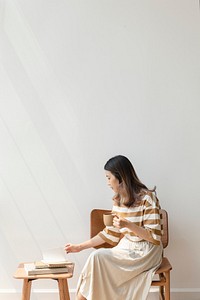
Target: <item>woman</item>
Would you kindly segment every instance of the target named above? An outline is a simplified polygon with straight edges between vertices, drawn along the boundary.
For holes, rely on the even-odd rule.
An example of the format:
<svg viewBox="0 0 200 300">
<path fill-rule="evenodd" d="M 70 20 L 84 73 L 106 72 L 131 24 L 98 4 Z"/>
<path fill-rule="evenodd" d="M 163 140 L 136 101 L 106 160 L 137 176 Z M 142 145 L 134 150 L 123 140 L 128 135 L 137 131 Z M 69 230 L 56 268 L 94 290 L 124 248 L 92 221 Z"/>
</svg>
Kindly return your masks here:
<svg viewBox="0 0 200 300">
<path fill-rule="evenodd" d="M 79 244 L 67 244 L 65 247 L 66 252 L 76 252 L 108 242 L 114 246 L 113 248 L 101 248 L 91 253 L 82 271 L 78 284 L 76 300 L 146 300 L 153 276 L 162 259 L 162 251 L 161 236 L 162 234 L 160 216 L 159 210 L 160 210 L 159 202 L 153 190 L 149 190 L 139 179 L 131 163 L 126 157 L 120 155 L 112 158 L 105 164 L 104 168 L 108 184 L 113 190 L 115 194 L 113 198 L 113 207 L 112 211 L 115 216 L 113 219 L 113 226 L 108 226 L 96 236 L 89 240 Z M 120 240 L 121 234 L 123 236 Z"/>
</svg>

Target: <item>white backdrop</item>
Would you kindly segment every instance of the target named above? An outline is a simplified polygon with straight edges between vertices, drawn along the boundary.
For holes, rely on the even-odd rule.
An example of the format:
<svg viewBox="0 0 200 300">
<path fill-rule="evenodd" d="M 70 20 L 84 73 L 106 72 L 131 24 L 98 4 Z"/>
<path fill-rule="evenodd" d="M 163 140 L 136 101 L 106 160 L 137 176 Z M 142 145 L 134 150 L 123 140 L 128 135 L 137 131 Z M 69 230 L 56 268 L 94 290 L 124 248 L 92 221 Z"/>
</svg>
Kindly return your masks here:
<svg viewBox="0 0 200 300">
<path fill-rule="evenodd" d="M 13 279 L 12 276 L 19 262 L 40 259 L 42 250 L 51 247 L 63 246 L 67 242 L 80 242 L 89 237 L 89 212 L 94 207 L 110 208 L 112 193 L 107 187 L 103 169 L 104 164 L 112 155 L 124 154 L 132 161 L 141 180 L 149 187 L 156 185 L 162 207 L 168 210 L 170 222 L 170 243 L 167 252 L 173 266 L 171 283 L 174 299 L 199 299 L 200 295 L 199 273 L 200 275 L 199 200 L 198 189 L 200 161 L 200 143 L 199 139 L 200 121 L 199 115 L 200 77 L 200 30 L 199 26 L 200 16 L 198 0 L 168 0 L 164 1 L 152 0 L 85 0 L 0 0 L 0 44 L 1 48 L 0 75 L 0 256 L 0 299 L 20 299 L 21 282 Z M 75 276 L 69 282 L 71 291 L 75 289 L 78 276 L 90 250 L 69 256 L 76 263 Z M 34 282 L 35 291 L 52 292 L 56 286 L 51 282 L 46 281 L 41 283 Z M 33 299 L 45 299 L 38 293 L 33 294 Z"/>
</svg>

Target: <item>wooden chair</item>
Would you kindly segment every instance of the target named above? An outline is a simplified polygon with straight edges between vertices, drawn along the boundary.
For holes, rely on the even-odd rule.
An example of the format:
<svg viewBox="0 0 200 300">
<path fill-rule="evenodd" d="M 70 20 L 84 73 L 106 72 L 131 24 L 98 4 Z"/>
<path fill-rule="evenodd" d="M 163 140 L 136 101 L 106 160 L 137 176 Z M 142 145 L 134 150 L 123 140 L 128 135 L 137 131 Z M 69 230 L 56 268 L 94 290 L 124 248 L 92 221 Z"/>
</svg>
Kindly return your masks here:
<svg viewBox="0 0 200 300">
<path fill-rule="evenodd" d="M 157 275 L 158 279 L 153 279 L 151 286 L 158 286 L 159 288 L 159 296 L 161 300 L 170 300 L 170 270 L 172 270 L 172 266 L 167 258 L 163 256 L 162 262 L 160 266 L 157 270 L 155 274 Z M 110 210 L 100 209 L 95 209 L 91 211 L 90 220 L 90 235 L 91 239 L 93 237 L 101 231 L 102 231 L 105 226 L 103 222 L 103 214 L 111 212 Z M 166 211 L 162 209 L 161 212 L 161 217 L 163 221 L 163 231 L 162 240 L 163 248 L 166 248 L 168 245 L 169 236 L 168 233 L 168 215 Z M 94 248 L 97 248 L 95 249 L 104 247 L 105 248 L 109 248 L 113 247 L 107 243 L 105 243 L 101 245 Z"/>
</svg>

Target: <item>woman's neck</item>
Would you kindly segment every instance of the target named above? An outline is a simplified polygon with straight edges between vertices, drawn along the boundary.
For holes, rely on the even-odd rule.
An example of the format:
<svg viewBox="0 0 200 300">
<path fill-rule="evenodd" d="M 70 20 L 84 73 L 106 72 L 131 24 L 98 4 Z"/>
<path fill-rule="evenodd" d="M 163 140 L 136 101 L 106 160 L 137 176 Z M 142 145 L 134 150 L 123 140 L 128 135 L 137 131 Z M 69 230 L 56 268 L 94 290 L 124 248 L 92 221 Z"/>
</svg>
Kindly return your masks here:
<svg viewBox="0 0 200 300">
<path fill-rule="evenodd" d="M 120 194 L 120 206 L 124 206 L 126 202 L 127 203 L 128 202 L 128 198 L 127 194 Z"/>
</svg>

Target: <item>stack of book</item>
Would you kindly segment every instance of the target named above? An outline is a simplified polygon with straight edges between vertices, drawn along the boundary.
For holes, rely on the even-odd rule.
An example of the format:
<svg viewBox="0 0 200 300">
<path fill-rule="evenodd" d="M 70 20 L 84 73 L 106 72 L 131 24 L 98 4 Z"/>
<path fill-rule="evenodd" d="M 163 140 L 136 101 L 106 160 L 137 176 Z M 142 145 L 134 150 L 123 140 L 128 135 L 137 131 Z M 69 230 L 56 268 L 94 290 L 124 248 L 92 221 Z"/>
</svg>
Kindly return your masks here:
<svg viewBox="0 0 200 300">
<path fill-rule="evenodd" d="M 68 265 L 71 265 L 72 263 L 68 261 L 58 262 L 45 263 L 41 261 L 39 261 L 32 263 L 28 263 L 24 264 L 24 268 L 28 276 L 34 275 L 51 274 L 68 273 Z"/>
</svg>

